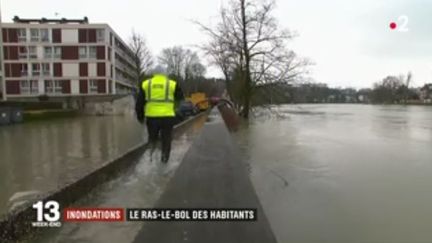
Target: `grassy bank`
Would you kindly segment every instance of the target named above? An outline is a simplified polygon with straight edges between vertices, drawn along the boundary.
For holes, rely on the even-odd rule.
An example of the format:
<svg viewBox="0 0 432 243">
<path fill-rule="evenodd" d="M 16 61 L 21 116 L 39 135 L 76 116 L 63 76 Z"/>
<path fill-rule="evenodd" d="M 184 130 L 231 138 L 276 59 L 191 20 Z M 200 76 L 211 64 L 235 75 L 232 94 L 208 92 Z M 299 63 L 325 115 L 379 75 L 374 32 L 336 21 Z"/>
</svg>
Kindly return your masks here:
<svg viewBox="0 0 432 243">
<path fill-rule="evenodd" d="M 13 107 L 20 108 L 25 111 L 40 110 L 59 110 L 63 109 L 63 103 L 59 102 L 38 101 L 32 101 L 34 102 L 28 101 L 0 101 L 0 107 Z"/>
<path fill-rule="evenodd" d="M 23 113 L 24 123 L 38 121 L 55 119 L 62 118 L 68 118 L 80 116 L 80 112 L 77 110 L 34 110 L 32 111 L 24 111 Z"/>
</svg>

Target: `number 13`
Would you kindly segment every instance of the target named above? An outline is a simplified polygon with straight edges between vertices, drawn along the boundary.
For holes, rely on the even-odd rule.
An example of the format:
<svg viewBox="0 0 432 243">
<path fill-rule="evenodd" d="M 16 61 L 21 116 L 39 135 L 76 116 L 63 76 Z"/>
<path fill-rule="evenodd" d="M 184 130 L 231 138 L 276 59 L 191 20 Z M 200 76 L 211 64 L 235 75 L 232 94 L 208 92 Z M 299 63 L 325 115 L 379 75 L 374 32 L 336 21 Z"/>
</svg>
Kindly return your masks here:
<svg viewBox="0 0 432 243">
<path fill-rule="evenodd" d="M 44 204 L 42 201 L 38 201 L 37 203 L 33 204 L 33 208 L 37 210 L 37 221 L 40 222 L 44 221 L 44 219 L 49 222 L 52 222 L 60 220 L 59 203 L 55 201 L 49 201 Z M 44 209 L 49 209 L 49 213 L 43 213 Z"/>
</svg>

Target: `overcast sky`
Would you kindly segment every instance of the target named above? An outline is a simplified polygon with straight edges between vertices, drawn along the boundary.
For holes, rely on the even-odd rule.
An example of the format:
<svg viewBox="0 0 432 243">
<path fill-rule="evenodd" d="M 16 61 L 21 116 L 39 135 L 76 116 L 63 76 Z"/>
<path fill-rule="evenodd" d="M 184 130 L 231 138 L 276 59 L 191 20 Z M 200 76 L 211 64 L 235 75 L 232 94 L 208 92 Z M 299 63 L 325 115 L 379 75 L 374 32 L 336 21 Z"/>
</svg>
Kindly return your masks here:
<svg viewBox="0 0 432 243">
<path fill-rule="evenodd" d="M 311 68 L 313 79 L 317 82 L 322 82 L 332 86 L 363 88 L 368 87 L 388 75 L 406 74 L 409 70 L 413 72 L 413 84 L 419 86 L 432 81 L 432 1 L 423 0 L 278 0 L 275 15 L 279 20 L 280 26 L 298 32 L 299 36 L 289 46 L 300 55 L 311 59 L 316 63 Z M 162 48 L 178 45 L 191 46 L 205 42 L 206 38 L 189 19 L 193 19 L 206 23 L 215 23 L 218 10 L 227 0 L 103 0 L 39 0 L 35 1 L 25 0 L 1 0 L 2 22 L 10 22 L 14 15 L 24 18 L 54 17 L 57 12 L 59 17 L 72 18 L 81 18 L 86 15 L 92 23 L 107 23 L 126 41 L 133 29 L 145 35 L 152 50 L 157 55 Z M 389 29 L 390 22 L 402 23 L 397 21 L 402 14 L 408 16 L 407 33 Z M 210 69 L 209 75 L 220 75 L 216 69 Z"/>
</svg>

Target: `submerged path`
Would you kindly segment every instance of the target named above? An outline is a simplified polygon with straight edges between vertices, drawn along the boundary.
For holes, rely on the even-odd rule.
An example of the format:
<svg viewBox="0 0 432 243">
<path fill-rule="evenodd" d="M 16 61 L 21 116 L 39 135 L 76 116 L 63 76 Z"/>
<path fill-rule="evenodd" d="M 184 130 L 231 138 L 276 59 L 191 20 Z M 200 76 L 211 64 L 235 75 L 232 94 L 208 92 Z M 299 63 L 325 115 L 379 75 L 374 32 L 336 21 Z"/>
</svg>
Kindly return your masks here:
<svg viewBox="0 0 432 243">
<path fill-rule="evenodd" d="M 200 221 L 188 222 L 147 222 L 136 237 L 134 242 L 227 242 L 276 242 L 275 238 L 248 175 L 246 164 L 242 160 L 237 147 L 234 143 L 218 111 L 214 110 L 210 117 L 211 121 L 205 124 L 201 133 L 195 140 L 161 197 L 156 204 L 155 208 L 257 208 L 257 221 L 249 222 L 204 222 Z"/>
</svg>

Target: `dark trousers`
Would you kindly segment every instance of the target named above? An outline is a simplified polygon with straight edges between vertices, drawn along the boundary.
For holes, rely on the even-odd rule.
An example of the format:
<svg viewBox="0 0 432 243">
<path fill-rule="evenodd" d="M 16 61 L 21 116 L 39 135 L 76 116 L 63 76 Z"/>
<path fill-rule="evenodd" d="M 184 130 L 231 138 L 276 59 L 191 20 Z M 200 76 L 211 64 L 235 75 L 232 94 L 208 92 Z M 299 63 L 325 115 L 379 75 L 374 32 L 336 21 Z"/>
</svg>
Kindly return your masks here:
<svg viewBox="0 0 432 243">
<path fill-rule="evenodd" d="M 162 149 L 162 160 L 168 160 L 170 154 L 173 129 L 175 122 L 175 118 L 167 117 L 153 118 L 147 117 L 146 120 L 148 135 L 148 141 L 151 147 L 152 153 L 156 147 L 157 142 L 159 139 L 160 134 Z"/>
</svg>

